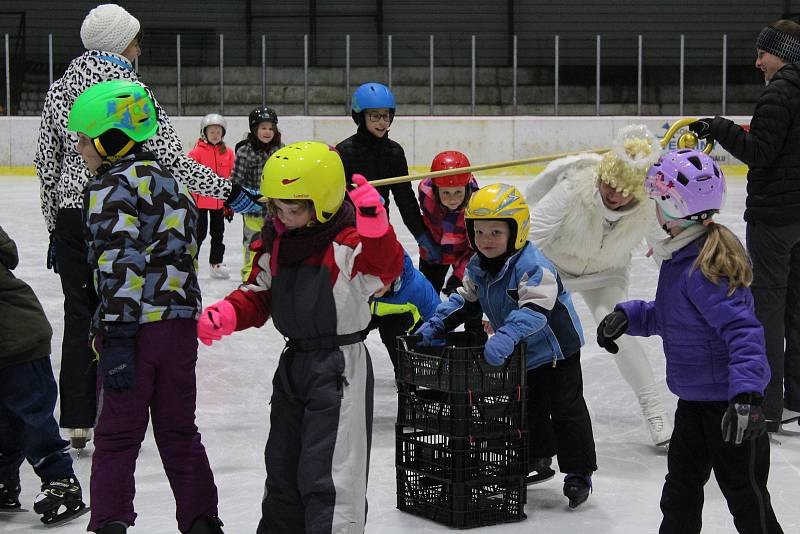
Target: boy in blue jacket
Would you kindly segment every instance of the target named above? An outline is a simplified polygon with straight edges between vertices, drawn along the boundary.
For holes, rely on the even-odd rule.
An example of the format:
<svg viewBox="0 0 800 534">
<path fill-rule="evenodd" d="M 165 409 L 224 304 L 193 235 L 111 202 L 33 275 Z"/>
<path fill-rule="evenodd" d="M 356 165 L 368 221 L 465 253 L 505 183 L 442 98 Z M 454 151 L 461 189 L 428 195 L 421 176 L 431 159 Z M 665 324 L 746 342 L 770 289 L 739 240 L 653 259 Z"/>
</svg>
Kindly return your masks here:
<svg viewBox="0 0 800 534">
<path fill-rule="evenodd" d="M 666 362 L 667 386 L 679 397 L 668 455 L 668 470 L 660 503 L 663 515 L 659 534 L 695 534 L 702 530 L 703 487 L 713 471 L 732 514 L 738 532 L 770 534 L 783 533 L 772 508 L 767 488 L 770 454 L 762 403 L 764 389 L 770 378 L 762 326 L 755 315 L 752 295 L 748 287 L 753 279 L 751 264 L 742 244 L 730 230 L 710 219 L 724 205 L 725 183 L 721 170 L 709 156 L 697 150 L 682 149 L 665 154 L 649 171 L 644 185 L 649 197 L 656 201 L 656 215 L 669 237 L 655 246 L 653 252 L 661 264 L 655 300 L 622 302 L 598 324 L 598 344 L 614 354 L 619 349 L 614 341 L 623 334 L 662 337 Z"/>
<path fill-rule="evenodd" d="M 433 315 L 441 300 L 438 294 L 428 279 L 418 270 L 414 266 L 408 254 L 404 252 L 403 259 L 403 273 L 394 281 L 375 293 L 370 303 L 372 318 L 368 329 L 378 328 L 381 339 L 389 354 L 393 367 L 397 369 L 397 351 L 396 338 L 409 332 L 414 328 L 419 326 Z"/>
<path fill-rule="evenodd" d="M 529 209 L 521 194 L 515 187 L 502 183 L 482 188 L 471 196 L 465 215 L 468 236 L 477 254 L 468 263 L 461 288 L 437 308 L 436 314 L 417 331 L 426 345 L 470 318 L 486 314 L 495 333 L 486 343 L 484 356 L 491 365 L 501 365 L 519 343 L 526 342 L 530 458 L 550 458 L 556 453 L 560 470 L 566 474 L 563 491 L 571 508 L 576 508 L 588 498 L 591 490 L 591 474 L 597 469 L 595 447 L 589 414 L 584 400 L 579 348 L 583 345 L 582 330 L 569 293 L 563 286 L 556 269 L 534 244 L 527 241 L 530 221 Z M 553 432 L 556 439 L 541 439 L 546 432 Z M 546 450 L 556 441 L 559 450 Z M 539 469 L 532 465 L 531 471 Z"/>
</svg>

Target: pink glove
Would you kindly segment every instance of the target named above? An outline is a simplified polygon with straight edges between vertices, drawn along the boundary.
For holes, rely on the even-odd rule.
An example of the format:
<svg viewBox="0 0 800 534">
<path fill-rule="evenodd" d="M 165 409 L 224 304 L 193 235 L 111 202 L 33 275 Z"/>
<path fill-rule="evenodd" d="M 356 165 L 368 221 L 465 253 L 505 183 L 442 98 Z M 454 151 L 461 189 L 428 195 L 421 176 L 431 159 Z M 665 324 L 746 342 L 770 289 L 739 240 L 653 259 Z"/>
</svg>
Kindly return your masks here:
<svg viewBox="0 0 800 534">
<path fill-rule="evenodd" d="M 198 323 L 198 337 L 201 342 L 206 345 L 211 345 L 213 341 L 219 340 L 224 336 L 229 335 L 235 330 L 236 324 L 236 314 L 233 306 L 228 300 L 223 300 L 205 308 L 200 317 Z"/>
<path fill-rule="evenodd" d="M 360 174 L 353 174 L 352 181 L 356 187 L 347 191 L 356 209 L 356 230 L 362 236 L 370 238 L 378 238 L 386 234 L 389 226 L 388 215 L 383 205 L 383 200 L 375 188 Z"/>
</svg>

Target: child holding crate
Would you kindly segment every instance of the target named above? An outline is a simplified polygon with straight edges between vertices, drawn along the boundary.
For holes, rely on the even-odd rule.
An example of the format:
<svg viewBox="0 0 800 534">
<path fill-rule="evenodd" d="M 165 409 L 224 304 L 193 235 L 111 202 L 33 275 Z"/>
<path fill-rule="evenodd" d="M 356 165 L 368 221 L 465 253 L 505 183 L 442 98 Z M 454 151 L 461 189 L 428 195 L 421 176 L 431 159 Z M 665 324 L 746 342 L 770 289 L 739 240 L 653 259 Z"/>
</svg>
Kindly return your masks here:
<svg viewBox="0 0 800 534">
<path fill-rule="evenodd" d="M 552 419 L 552 428 L 559 445 L 558 451 L 548 451 L 550 456 L 557 454 L 559 468 L 566 475 L 563 490 L 571 509 L 586 501 L 591 491 L 591 474 L 597 469 L 595 448 L 589 414 L 584 400 L 579 348 L 583 345 L 582 330 L 569 293 L 564 287 L 554 266 L 527 238 L 530 222 L 529 209 L 520 192 L 514 186 L 495 184 L 481 189 L 471 196 L 465 215 L 468 236 L 476 253 L 467 266 L 462 286 L 437 308 L 436 314 L 415 333 L 422 336 L 422 345 L 428 345 L 468 319 L 486 314 L 495 333 L 485 344 L 484 357 L 491 365 L 501 365 L 521 341 L 527 344 L 528 418 L 532 449 L 538 446 L 537 435 L 550 426 L 546 422 Z"/>
</svg>

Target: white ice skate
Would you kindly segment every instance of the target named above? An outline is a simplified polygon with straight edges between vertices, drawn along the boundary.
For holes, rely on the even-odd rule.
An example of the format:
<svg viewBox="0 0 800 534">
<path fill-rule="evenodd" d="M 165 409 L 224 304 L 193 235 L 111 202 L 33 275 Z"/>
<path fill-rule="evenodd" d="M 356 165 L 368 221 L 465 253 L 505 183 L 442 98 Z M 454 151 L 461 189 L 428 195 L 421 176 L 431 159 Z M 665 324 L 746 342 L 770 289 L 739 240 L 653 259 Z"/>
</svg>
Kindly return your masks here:
<svg viewBox="0 0 800 534">
<path fill-rule="evenodd" d="M 210 272 L 212 278 L 221 279 L 229 279 L 230 275 L 230 272 L 228 268 L 223 262 L 219 264 L 214 264 L 210 265 Z"/>
<path fill-rule="evenodd" d="M 673 428 L 665 410 L 653 388 L 648 387 L 639 392 L 638 399 L 653 442 L 656 447 L 666 447 L 670 441 Z"/>
</svg>

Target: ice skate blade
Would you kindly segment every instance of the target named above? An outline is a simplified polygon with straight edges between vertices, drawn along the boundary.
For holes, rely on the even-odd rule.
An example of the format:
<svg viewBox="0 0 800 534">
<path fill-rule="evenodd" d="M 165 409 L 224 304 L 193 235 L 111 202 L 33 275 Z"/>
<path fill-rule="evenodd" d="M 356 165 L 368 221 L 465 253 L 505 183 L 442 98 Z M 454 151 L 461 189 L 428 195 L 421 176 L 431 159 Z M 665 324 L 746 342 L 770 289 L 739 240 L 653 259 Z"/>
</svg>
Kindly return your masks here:
<svg viewBox="0 0 800 534">
<path fill-rule="evenodd" d="M 75 519 L 84 515 L 90 511 L 90 506 L 85 506 L 73 514 L 56 521 L 48 523 L 43 523 L 43 526 L 48 529 L 62 525 L 67 523 Z"/>
<path fill-rule="evenodd" d="M 581 505 L 588 500 L 588 495 L 587 497 L 576 499 L 570 499 L 568 505 L 569 509 L 571 510 L 575 510 L 581 506 L 579 505 Z"/>
<path fill-rule="evenodd" d="M 528 486 L 536 485 L 553 479 L 555 475 L 555 471 L 551 470 L 542 473 L 538 473 L 535 475 L 529 475 L 525 477 L 525 484 Z"/>
<path fill-rule="evenodd" d="M 15 508 L 0 508 L 0 515 L 11 514 L 12 514 L 28 512 L 31 510 L 21 507 L 22 506 Z"/>
</svg>

